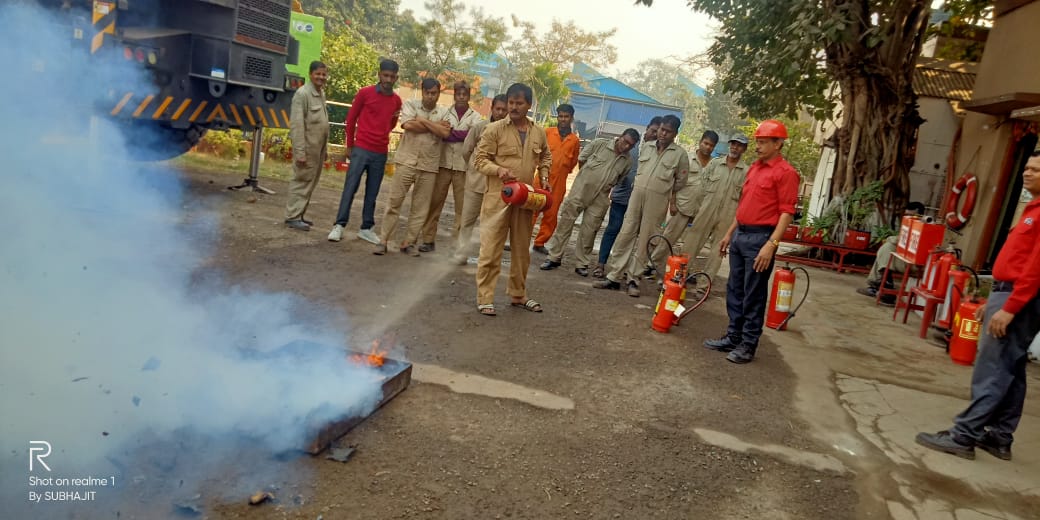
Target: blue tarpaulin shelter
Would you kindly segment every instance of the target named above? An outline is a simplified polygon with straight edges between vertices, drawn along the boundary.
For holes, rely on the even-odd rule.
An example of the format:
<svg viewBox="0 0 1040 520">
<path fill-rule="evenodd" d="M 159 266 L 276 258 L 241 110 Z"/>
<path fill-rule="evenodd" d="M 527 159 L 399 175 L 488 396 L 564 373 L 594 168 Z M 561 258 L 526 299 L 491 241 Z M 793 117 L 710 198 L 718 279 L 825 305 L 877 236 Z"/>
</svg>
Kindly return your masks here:
<svg viewBox="0 0 1040 520">
<path fill-rule="evenodd" d="M 674 115 L 681 117 L 683 112 L 680 107 L 663 104 L 614 78 L 605 76 L 584 64 L 575 64 L 573 71 L 578 80 L 568 83 L 567 86 L 571 92 L 569 101 L 575 108 L 575 126 L 580 135 L 584 138 L 621 135 L 625 128 L 632 127 L 642 132 L 649 120 L 655 116 Z"/>
</svg>

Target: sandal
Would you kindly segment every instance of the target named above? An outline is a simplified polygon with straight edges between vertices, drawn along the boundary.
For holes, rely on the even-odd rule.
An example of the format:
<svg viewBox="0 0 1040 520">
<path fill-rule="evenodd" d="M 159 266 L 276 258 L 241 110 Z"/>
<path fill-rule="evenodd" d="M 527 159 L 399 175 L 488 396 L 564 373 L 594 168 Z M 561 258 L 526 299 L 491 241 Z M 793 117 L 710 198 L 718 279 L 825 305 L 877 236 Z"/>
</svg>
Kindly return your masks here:
<svg viewBox="0 0 1040 520">
<path fill-rule="evenodd" d="M 477 306 L 479 314 L 486 316 L 492 316 L 492 317 L 497 315 L 495 308 L 493 304 L 481 304 Z"/>
<path fill-rule="evenodd" d="M 536 301 L 532 299 L 528 299 L 523 302 L 511 302 L 511 306 L 520 307 L 524 309 L 532 312 L 541 313 L 543 310 L 541 304 Z"/>
</svg>

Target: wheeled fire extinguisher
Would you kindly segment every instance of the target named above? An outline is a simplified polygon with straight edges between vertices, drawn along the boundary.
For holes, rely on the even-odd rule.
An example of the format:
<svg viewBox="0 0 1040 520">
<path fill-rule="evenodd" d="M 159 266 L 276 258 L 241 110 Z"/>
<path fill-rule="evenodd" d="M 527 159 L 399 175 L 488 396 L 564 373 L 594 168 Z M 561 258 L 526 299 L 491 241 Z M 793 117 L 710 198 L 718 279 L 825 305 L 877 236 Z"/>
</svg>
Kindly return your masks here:
<svg viewBox="0 0 1040 520">
<path fill-rule="evenodd" d="M 541 188 L 537 188 L 529 184 L 521 183 L 517 181 L 513 181 L 504 184 L 501 191 L 502 200 L 508 204 L 536 212 L 540 212 L 551 206 L 552 202 L 552 197 L 549 191 Z"/>
<path fill-rule="evenodd" d="M 670 242 L 662 235 L 653 235 L 647 243 L 648 258 L 652 257 L 652 253 L 657 243 L 655 239 L 663 240 L 668 247 L 670 254 L 666 261 L 663 273 L 663 283 L 652 322 L 652 328 L 658 332 L 667 333 L 673 325 L 678 325 L 681 319 L 704 303 L 710 294 L 711 284 L 711 277 L 702 271 L 687 273 L 690 260 L 689 255 L 675 253 Z M 703 279 L 701 283 L 705 289 L 699 300 L 689 307 L 684 306 L 686 299 L 688 285 L 698 286 L 698 279 Z"/>
<path fill-rule="evenodd" d="M 778 330 L 785 330 L 789 321 L 794 318 L 797 312 L 804 303 L 809 292 L 810 280 L 807 270 L 801 267 L 790 268 L 789 264 L 776 269 L 773 274 L 773 281 L 768 304 L 765 323 L 766 327 Z M 793 297 L 796 279 L 795 271 L 800 271 L 804 273 L 806 286 L 801 298 L 797 305 L 792 309 Z"/>
</svg>

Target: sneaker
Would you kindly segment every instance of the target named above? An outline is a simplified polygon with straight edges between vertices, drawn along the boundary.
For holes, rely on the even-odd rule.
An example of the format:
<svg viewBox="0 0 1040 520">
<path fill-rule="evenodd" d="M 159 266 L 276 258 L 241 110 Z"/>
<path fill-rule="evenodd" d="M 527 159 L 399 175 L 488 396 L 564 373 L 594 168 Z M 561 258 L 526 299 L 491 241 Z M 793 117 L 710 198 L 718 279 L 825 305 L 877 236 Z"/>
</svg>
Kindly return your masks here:
<svg viewBox="0 0 1040 520">
<path fill-rule="evenodd" d="M 540 270 L 552 270 L 557 268 L 561 266 L 561 262 L 555 261 L 551 259 L 547 259 L 539 266 Z"/>
<path fill-rule="evenodd" d="M 627 293 L 630 297 L 634 297 L 638 298 L 640 296 L 639 285 L 634 281 L 629 281 L 627 288 Z"/>
<path fill-rule="evenodd" d="M 588 277 L 589 273 L 589 269 L 586 267 L 576 267 L 575 269 L 575 273 L 583 277 Z"/>
<path fill-rule="evenodd" d="M 386 254 L 388 250 L 387 245 L 385 244 L 379 244 L 375 249 L 373 252 L 374 255 L 378 255 L 381 256 Z"/>
<path fill-rule="evenodd" d="M 381 243 L 379 237 L 370 229 L 362 229 L 358 232 L 357 237 L 361 239 L 377 245 Z"/>
<path fill-rule="evenodd" d="M 621 286 L 619 282 L 616 282 L 609 279 L 604 280 L 593 284 L 593 288 L 603 289 L 616 290 L 620 290 Z"/>
<path fill-rule="evenodd" d="M 916 443 L 933 450 L 971 460 L 975 460 L 975 455 L 974 446 L 970 444 L 963 444 L 957 441 L 953 434 L 949 430 L 938 432 L 934 434 L 919 432 L 915 438 Z"/>
<path fill-rule="evenodd" d="M 532 251 L 545 255 L 548 255 L 549 253 L 547 249 L 544 245 L 536 245 L 532 247 Z"/>
<path fill-rule="evenodd" d="M 310 231 L 311 226 L 305 222 L 301 220 L 290 220 L 285 222 L 286 226 L 292 229 L 303 231 Z"/>
<path fill-rule="evenodd" d="M 728 353 L 726 360 L 736 364 L 745 364 L 751 362 L 754 358 L 756 348 L 741 344 Z"/>
<path fill-rule="evenodd" d="M 344 227 L 345 226 L 337 224 L 333 226 L 333 227 L 328 236 L 328 241 L 339 242 L 342 238 Z"/>
<path fill-rule="evenodd" d="M 647 266 L 641 274 L 641 276 L 646 277 L 648 277 L 654 274 L 655 270 L 653 267 Z"/>
<path fill-rule="evenodd" d="M 863 287 L 856 289 L 856 293 L 873 298 L 876 298 L 877 293 L 877 289 L 874 287 L 868 287 L 863 288 Z"/>
<path fill-rule="evenodd" d="M 433 252 L 435 249 L 435 244 L 433 243 L 424 243 L 419 246 L 418 251 L 424 253 Z"/>
<path fill-rule="evenodd" d="M 466 261 L 467 266 L 468 265 L 477 265 L 480 258 L 476 257 L 469 257 Z"/>
<path fill-rule="evenodd" d="M 302 217 L 300 219 L 301 221 L 309 226 L 313 226 L 313 222 Z"/>
<path fill-rule="evenodd" d="M 976 447 L 977 447 L 999 459 L 1008 461 L 1012 460 L 1011 445 L 1010 444 L 1001 444 L 989 430 L 984 435 L 982 439 L 976 442 Z"/>
<path fill-rule="evenodd" d="M 400 249 L 401 252 L 410 256 L 416 257 L 420 256 L 418 249 L 413 245 L 408 245 Z"/>
<path fill-rule="evenodd" d="M 740 343 L 735 343 L 726 335 L 719 338 L 705 340 L 703 343 L 704 347 L 709 349 L 728 353 L 737 347 Z"/>
</svg>

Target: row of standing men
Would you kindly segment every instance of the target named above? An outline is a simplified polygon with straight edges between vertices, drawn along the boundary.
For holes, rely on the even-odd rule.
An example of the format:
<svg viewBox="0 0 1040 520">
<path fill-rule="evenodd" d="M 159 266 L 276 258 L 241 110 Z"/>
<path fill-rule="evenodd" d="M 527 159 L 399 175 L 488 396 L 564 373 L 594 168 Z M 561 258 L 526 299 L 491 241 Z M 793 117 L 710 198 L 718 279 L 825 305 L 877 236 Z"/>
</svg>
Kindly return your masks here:
<svg viewBox="0 0 1040 520">
<path fill-rule="evenodd" d="M 469 107 L 469 87 L 463 82 L 455 83 L 453 107 L 437 107 L 442 86 L 434 78 L 422 81 L 422 99 L 404 102 L 393 92 L 398 64 L 386 59 L 380 64 L 379 83 L 359 90 L 346 119 L 346 147 L 350 161 L 337 218 L 327 239 L 341 241 L 362 176 L 367 179 L 359 237 L 375 244 L 374 254 L 384 255 L 398 230 L 402 205 L 411 192 L 411 203 L 403 237 L 397 244 L 401 252 L 415 256 L 435 250 L 438 221 L 450 188 L 455 201 L 456 262 L 477 264 L 477 310 L 485 316 L 495 316 L 494 294 L 504 251 L 511 250 L 507 289 L 511 305 L 539 313 L 543 305 L 527 296 L 526 279 L 531 250 L 547 255 L 541 270 L 559 268 L 578 217 L 582 216 L 574 253 L 576 274 L 589 276 L 594 239 L 609 210 L 609 221 L 591 275 L 602 279 L 595 287 L 619 290 L 624 282 L 630 296 L 639 296 L 639 282 L 668 256 L 667 244 L 681 243 L 694 258 L 713 237 L 721 246 L 710 248 L 706 269 L 713 276 L 740 236 L 754 235 L 737 260 L 731 255 L 727 302 L 731 325 L 723 338 L 704 343 L 709 348 L 729 352 L 731 362 L 751 361 L 761 332 L 768 277 L 780 233 L 793 216 L 798 184 L 797 172 L 779 156 L 787 130 L 777 121 L 766 121 L 756 132 L 759 175 L 741 161 L 749 140 L 740 134 L 731 137 L 727 155 L 711 159 L 719 135 L 705 131 L 692 158 L 674 141 L 682 122 L 675 115 L 651 119 L 641 139 L 638 130 L 628 128 L 620 137 L 595 139 L 581 149 L 571 126 L 574 110 L 568 104 L 557 107 L 558 125 L 544 130 L 527 117 L 532 101 L 531 88 L 519 83 L 493 100 L 490 122 Z M 327 154 L 328 120 L 323 91 L 328 69 L 318 61 L 311 65 L 311 81 L 294 96 L 291 131 L 295 161 L 285 222 L 292 229 L 309 230 L 312 224 L 303 217 Z M 553 193 L 554 204 L 544 212 L 537 236 L 533 233 L 538 214 L 503 202 L 499 194 L 503 184 L 513 181 L 539 185 Z M 385 167 L 390 133 L 400 121 L 404 134 L 394 156 L 395 172 L 380 234 L 375 233 L 374 210 Z M 651 236 L 661 234 L 668 240 L 647 251 Z M 566 197 L 567 178 L 577 164 L 579 171 Z M 480 219 L 479 254 L 474 259 L 476 222 Z M 741 197 L 751 181 L 755 197 Z M 740 205 L 751 207 L 740 220 Z"/>
</svg>

